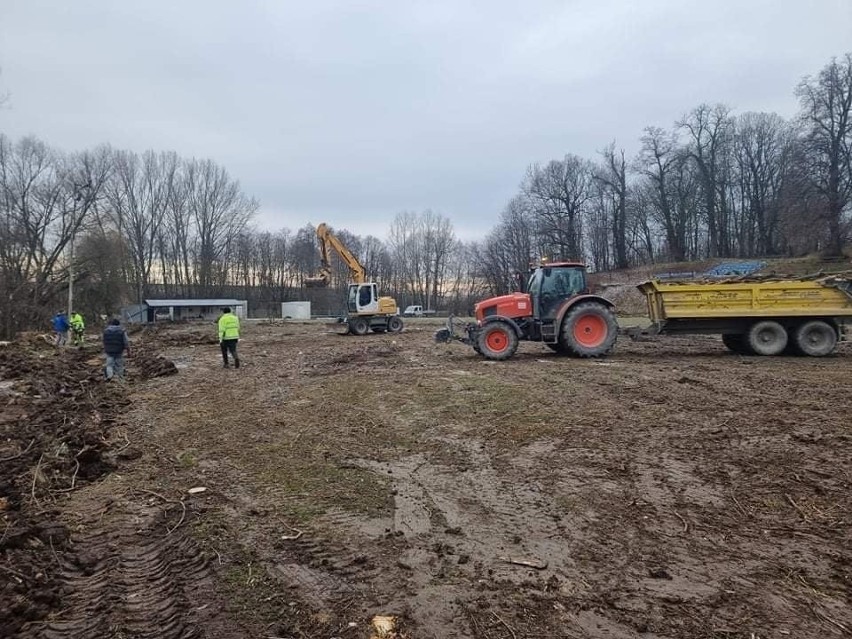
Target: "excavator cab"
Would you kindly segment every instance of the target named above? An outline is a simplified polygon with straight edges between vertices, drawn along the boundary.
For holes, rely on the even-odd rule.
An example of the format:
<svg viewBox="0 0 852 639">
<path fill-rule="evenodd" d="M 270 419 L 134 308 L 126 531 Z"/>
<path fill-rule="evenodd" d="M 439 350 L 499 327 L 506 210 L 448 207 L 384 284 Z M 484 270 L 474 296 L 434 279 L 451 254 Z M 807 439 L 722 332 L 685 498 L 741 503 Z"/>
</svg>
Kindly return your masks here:
<svg viewBox="0 0 852 639">
<path fill-rule="evenodd" d="M 348 312 L 353 314 L 370 313 L 375 313 L 378 309 L 379 300 L 377 292 L 377 285 L 371 282 L 370 283 L 354 284 L 349 285 L 347 304 L 347 308 Z"/>
</svg>

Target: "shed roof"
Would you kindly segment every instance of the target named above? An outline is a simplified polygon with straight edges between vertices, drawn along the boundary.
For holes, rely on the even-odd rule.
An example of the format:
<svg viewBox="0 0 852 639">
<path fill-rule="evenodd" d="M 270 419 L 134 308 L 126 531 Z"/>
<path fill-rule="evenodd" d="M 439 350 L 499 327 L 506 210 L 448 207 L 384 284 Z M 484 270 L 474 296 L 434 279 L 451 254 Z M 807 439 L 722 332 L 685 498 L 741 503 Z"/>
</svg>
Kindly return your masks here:
<svg viewBox="0 0 852 639">
<path fill-rule="evenodd" d="M 145 304 L 149 307 L 203 307 L 214 306 L 218 307 L 229 306 L 239 306 L 244 303 L 235 299 L 146 299 Z"/>
</svg>

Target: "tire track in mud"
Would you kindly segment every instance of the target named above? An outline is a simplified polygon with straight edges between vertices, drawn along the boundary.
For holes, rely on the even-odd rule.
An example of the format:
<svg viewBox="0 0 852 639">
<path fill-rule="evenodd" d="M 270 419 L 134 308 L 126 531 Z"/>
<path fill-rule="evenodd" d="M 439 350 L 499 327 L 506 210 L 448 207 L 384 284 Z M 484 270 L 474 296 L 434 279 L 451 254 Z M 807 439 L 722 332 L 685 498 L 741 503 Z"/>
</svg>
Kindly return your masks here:
<svg viewBox="0 0 852 639">
<path fill-rule="evenodd" d="M 276 511 L 293 497 L 288 491 L 275 488 L 264 491 L 262 497 L 252 494 L 240 483 L 231 486 L 224 497 L 231 502 L 226 509 L 236 519 L 251 511 L 266 519 L 267 523 L 262 534 L 253 537 L 248 543 L 264 565 L 269 575 L 287 585 L 294 592 L 291 598 L 300 599 L 317 611 L 332 610 L 342 602 L 357 598 L 369 603 L 374 600 L 367 587 L 381 572 L 376 555 L 354 544 L 348 544 L 313 527 L 302 530 L 293 538 L 295 529 L 279 520 Z M 332 530 L 352 530 L 359 518 L 343 511 L 334 511 L 323 516 L 325 521 Z M 265 504 L 260 511 L 256 510 L 259 502 Z"/>
<path fill-rule="evenodd" d="M 199 623 L 207 606 L 197 606 L 208 587 L 208 562 L 194 541 L 179 530 L 166 536 L 159 508 L 128 505 L 127 510 L 113 526 L 105 526 L 90 534 L 72 534 L 73 552 L 61 565 L 60 580 L 62 584 L 64 609 L 55 619 L 48 620 L 40 630 L 23 635 L 47 639 L 95 639 L 121 636 L 155 639 L 193 639 L 205 636 Z"/>
</svg>

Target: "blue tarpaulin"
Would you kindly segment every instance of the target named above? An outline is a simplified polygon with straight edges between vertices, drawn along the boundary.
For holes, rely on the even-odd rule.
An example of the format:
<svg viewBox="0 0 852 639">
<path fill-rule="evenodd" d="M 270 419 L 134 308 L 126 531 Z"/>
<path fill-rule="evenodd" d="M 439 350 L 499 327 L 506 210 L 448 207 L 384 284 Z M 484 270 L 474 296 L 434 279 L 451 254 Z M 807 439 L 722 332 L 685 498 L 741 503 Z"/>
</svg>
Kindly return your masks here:
<svg viewBox="0 0 852 639">
<path fill-rule="evenodd" d="M 751 261 L 725 262 L 717 265 L 704 272 L 668 272 L 654 273 L 653 278 L 660 280 L 681 280 L 736 277 L 741 276 L 747 276 L 755 273 L 766 266 L 766 262 L 753 260 Z"/>
<path fill-rule="evenodd" d="M 726 262 L 718 265 L 708 270 L 704 275 L 708 277 L 730 277 L 748 275 L 755 273 L 763 268 L 767 264 L 762 261 L 743 261 L 739 262 Z"/>
</svg>

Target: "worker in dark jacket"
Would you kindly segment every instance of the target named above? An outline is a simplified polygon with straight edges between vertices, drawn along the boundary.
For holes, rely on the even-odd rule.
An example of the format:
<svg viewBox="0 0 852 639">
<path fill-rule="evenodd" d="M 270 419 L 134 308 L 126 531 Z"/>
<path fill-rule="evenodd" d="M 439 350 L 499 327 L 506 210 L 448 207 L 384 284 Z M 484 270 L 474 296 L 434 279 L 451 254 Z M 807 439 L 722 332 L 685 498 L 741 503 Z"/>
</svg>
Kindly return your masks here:
<svg viewBox="0 0 852 639">
<path fill-rule="evenodd" d="M 104 331 L 103 336 L 103 345 L 106 358 L 106 362 L 104 370 L 105 378 L 110 381 L 114 377 L 123 378 L 124 374 L 124 354 L 130 355 L 130 346 L 128 337 L 125 330 L 121 327 L 119 319 L 112 319 Z"/>
<path fill-rule="evenodd" d="M 56 335 L 55 346 L 61 346 L 65 345 L 67 337 L 67 333 L 70 327 L 70 325 L 64 311 L 59 310 L 53 318 L 52 323 L 53 329 Z"/>
<path fill-rule="evenodd" d="M 218 334 L 223 360 L 224 369 L 229 367 L 228 352 L 233 358 L 235 368 L 240 368 L 240 362 L 237 352 L 237 345 L 239 340 L 240 328 L 239 318 L 231 312 L 229 306 L 222 309 L 222 315 L 218 321 Z"/>
</svg>

